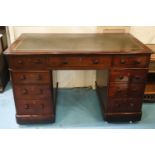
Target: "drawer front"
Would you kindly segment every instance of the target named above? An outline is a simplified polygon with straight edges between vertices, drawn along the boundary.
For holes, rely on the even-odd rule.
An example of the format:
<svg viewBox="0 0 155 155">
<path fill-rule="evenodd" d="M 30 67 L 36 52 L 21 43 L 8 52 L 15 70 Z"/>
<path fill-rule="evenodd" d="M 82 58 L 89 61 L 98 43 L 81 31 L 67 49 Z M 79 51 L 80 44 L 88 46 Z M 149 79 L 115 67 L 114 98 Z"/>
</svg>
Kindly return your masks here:
<svg viewBox="0 0 155 155">
<path fill-rule="evenodd" d="M 130 76 L 130 82 L 133 83 L 145 83 L 146 82 L 148 70 L 147 69 L 145 70 L 132 70 Z"/>
<path fill-rule="evenodd" d="M 121 56 L 115 56 L 113 61 L 113 65 L 114 67 L 118 67 L 129 68 L 127 67 L 131 68 L 129 67 L 133 68 L 131 67 L 137 68 L 135 67 L 140 68 L 138 67 L 142 68 L 141 67 L 143 68 L 148 67 L 150 59 L 150 56 L 145 55 L 141 56 L 143 55 L 131 56 L 123 56 L 119 55 Z"/>
<path fill-rule="evenodd" d="M 144 94 L 145 85 L 143 84 L 130 84 L 129 87 L 129 96 L 132 97 L 142 97 Z"/>
<path fill-rule="evenodd" d="M 133 97 L 142 97 L 144 93 L 145 85 L 143 84 L 136 84 L 120 83 L 110 83 L 109 92 L 109 96 L 114 97 L 123 97 L 121 96 L 126 97 L 128 96 Z"/>
<path fill-rule="evenodd" d="M 20 83 L 19 84 L 21 83 L 22 84 L 39 84 L 50 83 L 50 73 L 49 71 L 33 72 L 23 72 L 13 71 L 11 72 L 11 76 L 12 78 L 14 83 L 16 84 Z"/>
<path fill-rule="evenodd" d="M 130 72 L 126 70 L 115 70 L 111 71 L 110 81 L 113 82 L 128 82 L 130 79 Z"/>
<path fill-rule="evenodd" d="M 138 99 L 132 98 L 126 98 L 122 99 L 118 98 L 119 99 L 111 99 L 109 100 L 109 104 L 107 106 L 107 111 L 110 112 L 124 112 L 122 113 L 127 112 L 137 112 L 141 111 L 142 100 L 139 98 Z"/>
<path fill-rule="evenodd" d="M 111 70 L 110 82 L 127 82 L 140 83 L 144 83 L 146 81 L 147 75 L 148 70 L 146 69 L 135 70 L 127 69 L 118 70 L 112 69 L 114 70 Z"/>
<path fill-rule="evenodd" d="M 44 114 L 53 113 L 53 109 L 51 101 L 47 100 L 17 100 L 16 103 L 17 114 L 20 115 L 39 115 Z"/>
<path fill-rule="evenodd" d="M 127 97 L 128 95 L 128 83 L 121 83 L 123 84 L 117 83 L 110 83 L 110 86 L 108 92 L 109 90 L 109 96 L 112 97 Z"/>
<path fill-rule="evenodd" d="M 54 67 L 68 67 L 70 66 L 75 67 L 73 66 L 78 67 L 83 66 L 87 67 L 88 65 L 88 67 L 92 66 L 96 67 L 94 66 L 103 66 L 110 67 L 111 65 L 111 58 L 107 56 L 92 56 L 94 57 L 86 56 L 66 56 L 68 57 L 62 56 L 51 56 L 49 59 L 49 66 Z"/>
<path fill-rule="evenodd" d="M 15 85 L 14 88 L 15 95 L 17 99 L 47 99 L 51 98 L 51 91 L 50 86 L 46 85 Z"/>
<path fill-rule="evenodd" d="M 83 63 L 83 64 L 87 64 L 89 67 L 89 65 L 94 66 L 98 66 L 102 65 L 108 67 L 112 66 L 111 65 L 111 61 L 112 59 L 110 57 L 106 56 L 98 56 L 88 57 L 88 56 L 84 58 Z"/>
<path fill-rule="evenodd" d="M 47 68 L 47 59 L 43 56 L 12 56 L 8 58 L 9 62 L 9 67 L 13 69 L 42 69 Z"/>
</svg>

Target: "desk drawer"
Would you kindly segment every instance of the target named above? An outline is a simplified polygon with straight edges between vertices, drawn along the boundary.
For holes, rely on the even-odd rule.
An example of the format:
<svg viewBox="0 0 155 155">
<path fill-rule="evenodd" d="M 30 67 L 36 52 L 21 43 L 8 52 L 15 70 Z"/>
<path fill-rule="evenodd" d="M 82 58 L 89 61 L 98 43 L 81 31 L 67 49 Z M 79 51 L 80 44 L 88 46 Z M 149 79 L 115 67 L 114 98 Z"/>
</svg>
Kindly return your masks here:
<svg viewBox="0 0 155 155">
<path fill-rule="evenodd" d="M 132 67 L 135 68 L 145 68 L 145 67 L 147 68 L 149 64 L 150 58 L 149 56 L 145 55 L 140 55 L 134 56 L 136 55 L 129 56 L 131 55 L 124 56 L 118 55 L 120 56 L 115 56 L 113 62 L 113 67 L 118 67 L 129 68 L 127 67 L 132 68 Z"/>
<path fill-rule="evenodd" d="M 111 71 L 110 82 L 128 82 L 130 79 L 130 72 L 127 70 L 113 70 Z"/>
<path fill-rule="evenodd" d="M 120 70 L 122 69 L 118 70 L 120 69 L 116 70 L 118 69 L 115 69 L 111 70 L 110 82 L 127 82 L 140 83 L 144 83 L 146 81 L 147 75 L 148 70 L 146 69 L 138 69 L 140 70 L 134 69 L 136 70 L 132 69 L 134 70 L 130 69 L 124 69 Z"/>
<path fill-rule="evenodd" d="M 16 102 L 17 114 L 20 115 L 37 115 L 46 114 L 53 113 L 53 109 L 54 109 L 50 100 L 17 100 Z"/>
<path fill-rule="evenodd" d="M 120 83 L 110 83 L 109 92 L 109 96 L 118 97 L 128 97 L 126 96 L 135 97 L 141 97 L 143 96 L 144 92 L 145 85 L 143 84 L 136 84 Z"/>
<path fill-rule="evenodd" d="M 110 83 L 109 92 L 109 96 L 112 97 L 127 97 L 128 95 L 128 83 Z"/>
<path fill-rule="evenodd" d="M 129 96 L 132 97 L 142 97 L 144 93 L 144 91 L 145 85 L 143 84 L 130 84 L 129 87 Z"/>
<path fill-rule="evenodd" d="M 54 67 L 70 67 L 68 66 L 73 67 L 74 67 L 78 66 L 76 67 L 86 66 L 90 67 L 91 65 L 92 67 L 99 66 L 103 66 L 107 67 L 111 66 L 111 58 L 108 56 L 66 56 L 68 57 L 64 56 L 51 56 L 49 59 L 49 66 Z"/>
<path fill-rule="evenodd" d="M 47 68 L 47 61 L 46 57 L 42 56 L 10 56 L 8 60 L 9 60 L 9 67 L 13 69 L 42 69 Z"/>
<path fill-rule="evenodd" d="M 109 104 L 107 106 L 107 111 L 110 112 L 124 112 L 122 113 L 127 112 L 137 112 L 141 111 L 142 99 L 140 98 L 134 99 L 136 98 L 128 98 L 120 99 L 122 98 L 118 98 L 116 99 L 111 99 L 109 100 Z"/>
<path fill-rule="evenodd" d="M 130 82 L 133 83 L 143 83 L 144 84 L 146 82 L 148 70 L 146 69 L 142 70 L 138 70 L 134 69 L 136 70 L 132 70 L 130 76 Z"/>
<path fill-rule="evenodd" d="M 14 83 L 16 84 L 20 83 L 18 84 L 39 84 L 50 83 L 50 72 L 48 71 L 42 71 L 36 72 L 38 71 L 34 72 L 33 71 L 31 72 L 32 71 L 28 72 L 23 72 L 13 71 L 11 72 L 11 76 L 12 78 Z"/>
<path fill-rule="evenodd" d="M 15 95 L 17 99 L 46 99 L 51 98 L 51 90 L 49 85 L 15 85 L 14 88 Z"/>
</svg>

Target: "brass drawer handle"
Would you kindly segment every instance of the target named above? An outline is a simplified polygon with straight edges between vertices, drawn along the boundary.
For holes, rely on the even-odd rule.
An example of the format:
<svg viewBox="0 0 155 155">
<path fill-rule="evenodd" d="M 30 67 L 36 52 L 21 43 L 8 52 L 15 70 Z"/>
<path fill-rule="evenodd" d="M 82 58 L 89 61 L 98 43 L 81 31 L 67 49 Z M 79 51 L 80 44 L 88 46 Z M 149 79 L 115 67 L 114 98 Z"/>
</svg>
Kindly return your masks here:
<svg viewBox="0 0 155 155">
<path fill-rule="evenodd" d="M 121 80 L 125 77 L 121 75 L 119 77 L 120 81 Z"/>
<path fill-rule="evenodd" d="M 130 103 L 130 107 L 134 107 L 134 103 Z"/>
<path fill-rule="evenodd" d="M 122 91 L 118 86 L 117 91 L 118 92 L 120 93 Z"/>
<path fill-rule="evenodd" d="M 99 60 L 98 59 L 94 59 L 93 62 L 93 64 L 99 64 Z"/>
<path fill-rule="evenodd" d="M 136 80 L 140 80 L 142 78 L 140 76 L 136 76 L 134 77 Z"/>
<path fill-rule="evenodd" d="M 23 64 L 23 61 L 21 60 L 16 61 L 19 63 L 17 64 Z"/>
<path fill-rule="evenodd" d="M 21 75 L 20 78 L 20 80 L 25 80 L 26 78 L 26 76 L 25 75 Z"/>
<path fill-rule="evenodd" d="M 120 107 L 120 104 L 118 103 L 115 104 L 116 107 Z"/>
<path fill-rule="evenodd" d="M 62 64 L 66 65 L 64 64 L 68 64 L 68 62 L 66 58 L 63 58 L 62 63 Z"/>
<path fill-rule="evenodd" d="M 120 63 L 123 64 L 125 64 L 125 62 L 126 64 L 125 59 L 121 59 Z"/>
<path fill-rule="evenodd" d="M 136 65 L 140 64 L 142 62 L 138 60 L 135 60 L 134 63 Z"/>
<path fill-rule="evenodd" d="M 22 92 L 23 95 L 28 93 L 27 89 L 23 89 Z"/>
</svg>

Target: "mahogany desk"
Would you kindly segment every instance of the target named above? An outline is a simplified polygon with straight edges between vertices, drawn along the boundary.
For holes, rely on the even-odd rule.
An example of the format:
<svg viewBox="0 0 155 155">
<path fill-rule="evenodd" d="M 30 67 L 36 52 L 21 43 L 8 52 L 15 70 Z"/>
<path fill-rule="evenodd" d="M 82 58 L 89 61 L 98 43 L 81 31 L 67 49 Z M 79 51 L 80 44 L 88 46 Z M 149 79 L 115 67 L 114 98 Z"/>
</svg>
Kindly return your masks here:
<svg viewBox="0 0 155 155">
<path fill-rule="evenodd" d="M 150 57 L 152 51 L 135 38 L 129 34 L 23 34 L 5 51 L 8 61 L 11 75 L 16 111 L 16 119 L 19 124 L 26 123 L 54 122 L 55 118 L 55 110 L 57 83 L 52 74 L 52 70 L 80 70 L 86 70 L 93 69 L 97 70 L 96 75 L 96 88 L 100 99 L 101 107 L 105 120 L 109 122 L 118 121 L 116 122 L 125 121 L 140 121 L 142 112 L 141 111 L 144 92 Z M 103 79 L 106 71 L 108 78 L 106 85 Z"/>
</svg>

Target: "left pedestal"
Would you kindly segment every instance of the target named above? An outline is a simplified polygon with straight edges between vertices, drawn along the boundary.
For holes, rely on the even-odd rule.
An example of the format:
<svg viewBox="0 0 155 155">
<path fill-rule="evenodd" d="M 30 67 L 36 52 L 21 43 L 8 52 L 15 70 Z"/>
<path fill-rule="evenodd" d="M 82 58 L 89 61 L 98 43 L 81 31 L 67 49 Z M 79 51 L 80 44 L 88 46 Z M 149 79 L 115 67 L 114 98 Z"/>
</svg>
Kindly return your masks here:
<svg viewBox="0 0 155 155">
<path fill-rule="evenodd" d="M 44 69 L 43 68 L 44 64 L 42 60 L 45 60 L 43 59 L 27 57 L 26 56 L 23 60 L 22 58 L 17 56 L 18 57 L 11 57 L 9 58 L 9 62 L 11 77 L 13 89 L 15 103 L 16 109 L 16 115 L 17 123 L 22 124 L 29 123 L 27 124 L 34 123 L 49 123 L 54 122 L 55 118 L 55 109 L 53 95 L 53 91 L 52 74 L 50 70 Z"/>
</svg>

